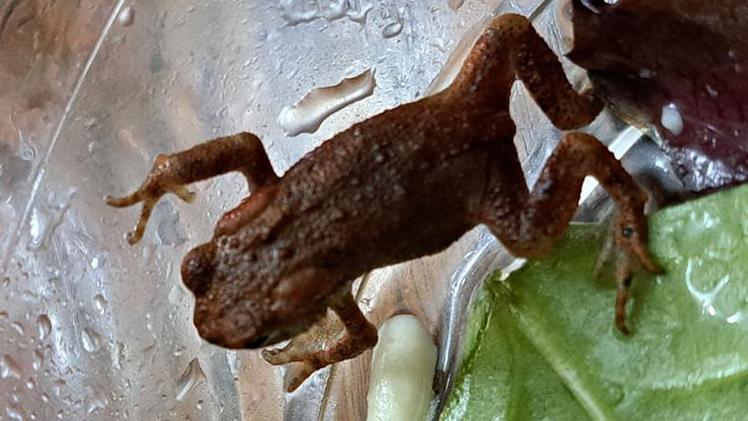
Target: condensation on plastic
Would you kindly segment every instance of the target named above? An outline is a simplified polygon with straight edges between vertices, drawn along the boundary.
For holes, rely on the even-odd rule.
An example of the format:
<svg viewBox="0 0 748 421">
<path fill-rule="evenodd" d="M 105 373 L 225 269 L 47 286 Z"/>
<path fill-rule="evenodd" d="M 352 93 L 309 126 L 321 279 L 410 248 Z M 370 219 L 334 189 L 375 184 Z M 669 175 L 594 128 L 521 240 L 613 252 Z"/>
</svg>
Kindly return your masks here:
<svg viewBox="0 0 748 421">
<path fill-rule="evenodd" d="M 266 364 L 255 351 L 227 351 L 201 342 L 192 324 L 193 297 L 180 285 L 180 259 L 191 247 L 208 239 L 216 219 L 248 192 L 241 179 L 232 175 L 197 184 L 198 199 L 190 206 L 167 197 L 156 208 L 142 243 L 130 248 L 122 237 L 136 221 L 137 209 L 116 210 L 103 205 L 104 194 L 123 194 L 139 184 L 157 154 L 177 151 L 214 137 L 248 129 L 261 137 L 275 168 L 281 173 L 325 139 L 353 123 L 426 94 L 450 57 L 471 46 L 463 37 L 478 33 L 479 24 L 495 13 L 515 11 L 534 17 L 536 26 L 558 51 L 563 50 L 554 9 L 537 0 L 429 1 L 305 0 L 257 1 L 91 1 L 10 0 L 0 4 L 0 348 L 0 419 L 360 419 L 364 416 L 370 353 L 319 372 L 293 394 L 282 393 L 282 369 Z M 394 313 L 411 312 L 431 331 L 440 349 L 435 387 L 441 398 L 448 389 L 458 360 L 462 323 L 472 291 L 488 272 L 513 262 L 484 228 L 476 228 L 443 253 L 371 272 L 357 283 L 357 300 L 369 319 L 378 325 Z M 373 94 L 330 116 L 314 134 L 286 137 L 277 119 L 282 107 L 293 105 L 314 87 L 333 85 L 370 68 L 375 69 L 376 85 Z M 519 87 L 513 92 L 512 112 L 519 128 L 515 142 L 531 183 L 560 136 Z M 606 141 L 641 137 L 605 113 L 588 129 Z"/>
</svg>

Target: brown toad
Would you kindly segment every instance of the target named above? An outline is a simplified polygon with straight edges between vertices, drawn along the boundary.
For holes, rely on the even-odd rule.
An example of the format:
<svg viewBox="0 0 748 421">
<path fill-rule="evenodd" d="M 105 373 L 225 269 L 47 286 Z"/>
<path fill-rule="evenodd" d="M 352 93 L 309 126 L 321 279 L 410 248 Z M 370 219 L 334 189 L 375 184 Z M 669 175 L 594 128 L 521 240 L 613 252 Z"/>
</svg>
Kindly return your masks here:
<svg viewBox="0 0 748 421">
<path fill-rule="evenodd" d="M 519 78 L 550 120 L 560 129 L 575 129 L 590 123 L 602 108 L 591 96 L 577 94 L 569 85 L 558 60 L 526 18 L 518 15 L 504 15 L 494 18 L 471 51 L 454 83 L 441 93 L 381 113 L 334 136 L 306 156 L 281 177 L 276 176 L 259 139 L 250 133 L 218 138 L 173 155 L 159 156 L 141 188 L 125 198 L 106 198 L 110 205 L 122 207 L 144 202 L 141 217 L 129 240 L 132 244 L 140 240 L 152 208 L 163 194 L 172 193 L 189 202 L 193 196 L 184 185 L 236 170 L 245 175 L 252 194 L 219 220 L 212 240 L 191 250 L 182 263 L 182 280 L 196 296 L 194 322 L 202 338 L 228 348 L 258 348 L 292 338 L 286 347 L 262 353 L 271 364 L 298 362 L 286 388 L 292 390 L 318 368 L 356 356 L 376 343 L 377 330 L 366 320 L 351 295 L 351 282 L 372 269 L 440 252 L 477 224 L 485 224 L 515 256 L 534 258 L 547 253 L 563 233 L 575 212 L 584 176 L 595 176 L 618 204 L 615 239 L 624 259 L 620 259 L 616 325 L 625 332 L 625 303 L 630 280 L 629 259 L 637 260 L 646 270 L 657 271 L 646 249 L 647 234 L 643 208 L 647 198 L 610 152 L 592 136 L 579 133 L 567 134 L 549 159 L 533 191 L 528 191 L 513 142 L 515 127 L 508 113 L 511 85 Z"/>
</svg>

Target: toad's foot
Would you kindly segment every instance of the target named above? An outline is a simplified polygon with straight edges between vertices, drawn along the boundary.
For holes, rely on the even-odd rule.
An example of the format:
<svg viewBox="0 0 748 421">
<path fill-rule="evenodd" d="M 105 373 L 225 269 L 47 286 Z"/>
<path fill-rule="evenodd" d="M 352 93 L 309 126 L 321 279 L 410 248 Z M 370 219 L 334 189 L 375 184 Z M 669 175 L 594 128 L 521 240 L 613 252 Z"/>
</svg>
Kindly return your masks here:
<svg viewBox="0 0 748 421">
<path fill-rule="evenodd" d="M 151 171 L 143 184 L 138 190 L 131 194 L 126 196 L 117 198 L 110 196 L 105 197 L 106 203 L 114 207 L 127 207 L 142 202 L 143 204 L 140 216 L 134 230 L 127 234 L 127 239 L 130 244 L 135 244 L 142 238 L 146 225 L 154 207 L 160 198 L 165 194 L 169 192 L 175 194 L 183 200 L 187 202 L 194 200 L 195 194 L 187 190 L 185 186 L 168 182 L 169 177 L 164 175 L 168 172 L 169 164 L 169 157 L 164 155 L 158 155 Z"/>
<path fill-rule="evenodd" d="M 647 221 L 642 211 L 634 212 L 626 212 L 623 208 L 614 222 L 614 237 L 616 253 L 616 276 L 617 292 L 615 310 L 615 325 L 624 335 L 628 335 L 630 332 L 626 324 L 626 306 L 629 296 L 632 279 L 632 269 L 641 268 L 652 274 L 658 274 L 664 272 L 661 268 L 652 258 L 646 246 L 647 240 Z"/>
<path fill-rule="evenodd" d="M 263 351 L 262 355 L 265 360 L 274 365 L 293 363 L 290 367 L 284 382 L 285 389 L 289 392 L 294 391 L 314 372 L 328 365 L 353 358 L 375 345 L 377 341 L 377 329 L 369 323 L 359 309 L 351 294 L 347 292 L 341 303 L 331 307 L 331 311 L 322 319 L 305 332 L 295 337 L 283 348 Z"/>
<path fill-rule="evenodd" d="M 644 213 L 644 206 L 648 198 L 607 148 L 590 135 L 579 133 L 567 133 L 548 160 L 532 192 L 516 187 L 525 183 L 510 183 L 506 180 L 523 180 L 522 170 L 517 161 L 502 159 L 502 172 L 493 178 L 484 201 L 481 222 L 486 223 L 512 254 L 519 257 L 533 258 L 547 254 L 565 231 L 577 208 L 583 181 L 587 175 L 594 176 L 612 197 L 617 206 L 617 215 L 614 225 L 614 241 L 619 252 L 617 275 L 618 289 L 615 324 L 624 334 L 628 333 L 625 323 L 625 308 L 631 281 L 631 265 L 637 263 L 648 272 L 657 273 L 662 272 L 647 250 L 647 223 Z"/>
<path fill-rule="evenodd" d="M 626 307 L 629 296 L 633 273 L 639 269 L 654 274 L 658 274 L 663 272 L 659 265 L 653 260 L 646 246 L 647 233 L 646 222 L 643 212 L 630 211 L 618 215 L 610 224 L 610 228 L 606 234 L 603 246 L 595 266 L 594 272 L 598 277 L 602 275 L 607 262 L 614 258 L 616 264 L 615 275 L 617 290 L 614 325 L 625 335 L 631 334 L 625 322 L 626 316 Z"/>
</svg>

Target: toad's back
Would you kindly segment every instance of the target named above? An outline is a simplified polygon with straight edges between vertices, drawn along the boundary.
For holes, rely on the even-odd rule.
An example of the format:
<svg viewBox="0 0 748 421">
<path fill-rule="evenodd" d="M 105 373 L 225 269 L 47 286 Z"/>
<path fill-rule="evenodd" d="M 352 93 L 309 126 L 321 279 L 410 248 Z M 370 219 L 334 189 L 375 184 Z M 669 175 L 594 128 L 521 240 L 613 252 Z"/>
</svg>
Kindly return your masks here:
<svg viewBox="0 0 748 421">
<path fill-rule="evenodd" d="M 455 112 L 444 106 L 438 96 L 399 107 L 396 112 L 388 111 L 356 125 L 332 138 L 304 158 L 281 179 L 277 196 L 272 207 L 278 207 L 286 217 L 275 243 L 307 248 L 308 253 L 304 258 L 313 260 L 314 265 L 328 267 L 333 266 L 355 275 L 371 268 L 406 260 L 440 251 L 472 226 L 469 215 L 474 203 L 480 201 L 488 169 L 490 155 L 502 147 L 499 123 L 506 124 L 509 118 L 492 111 Z M 345 261 L 346 268 L 339 267 Z"/>
</svg>

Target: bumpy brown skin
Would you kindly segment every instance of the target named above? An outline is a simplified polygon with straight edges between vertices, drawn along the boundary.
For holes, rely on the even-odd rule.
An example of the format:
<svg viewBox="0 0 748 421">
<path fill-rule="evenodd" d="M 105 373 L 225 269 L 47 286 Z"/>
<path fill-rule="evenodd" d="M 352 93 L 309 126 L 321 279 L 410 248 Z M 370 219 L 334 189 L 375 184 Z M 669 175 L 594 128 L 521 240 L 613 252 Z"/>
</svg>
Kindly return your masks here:
<svg viewBox="0 0 748 421">
<path fill-rule="evenodd" d="M 202 338 L 228 348 L 255 348 L 294 338 L 284 349 L 265 351 L 264 357 L 273 364 L 298 362 L 286 386 L 291 391 L 316 369 L 358 355 L 376 342 L 376 330 L 362 315 L 351 296 L 350 281 L 372 269 L 442 251 L 473 226 L 485 223 L 513 254 L 527 258 L 545 254 L 565 230 L 575 210 L 584 176 L 594 175 L 612 195 L 619 207 L 617 243 L 627 256 L 635 258 L 648 270 L 656 270 L 646 251 L 646 224 L 642 213 L 646 197 L 607 149 L 587 134 L 568 134 L 550 159 L 533 193 L 528 192 L 513 143 L 515 128 L 508 114 L 510 88 L 519 78 L 557 127 L 571 130 L 589 123 L 598 113 L 601 105 L 571 89 L 556 57 L 522 15 L 503 15 L 494 19 L 473 48 L 454 84 L 442 93 L 385 112 L 351 127 L 310 152 L 281 178 L 276 177 L 257 137 L 248 133 L 216 139 L 176 154 L 160 157 L 143 186 L 134 194 L 121 199 L 108 199 L 113 206 L 128 206 L 143 200 L 145 209 L 131 242 L 139 241 L 150 209 L 163 193 L 173 192 L 189 200 L 184 184 L 232 171 L 244 172 L 253 194 L 220 220 L 211 241 L 190 251 L 182 265 L 183 280 L 196 297 L 194 321 Z M 624 301 L 617 314 L 617 323 L 623 330 Z M 621 270 L 621 292 L 625 294 L 627 271 Z"/>
</svg>

